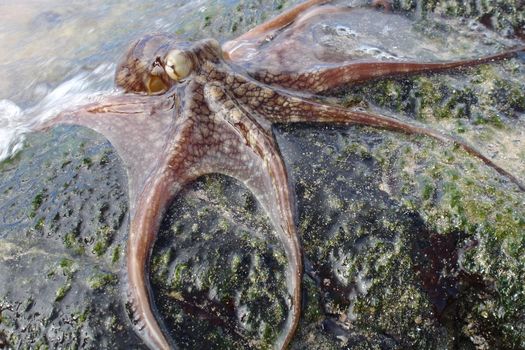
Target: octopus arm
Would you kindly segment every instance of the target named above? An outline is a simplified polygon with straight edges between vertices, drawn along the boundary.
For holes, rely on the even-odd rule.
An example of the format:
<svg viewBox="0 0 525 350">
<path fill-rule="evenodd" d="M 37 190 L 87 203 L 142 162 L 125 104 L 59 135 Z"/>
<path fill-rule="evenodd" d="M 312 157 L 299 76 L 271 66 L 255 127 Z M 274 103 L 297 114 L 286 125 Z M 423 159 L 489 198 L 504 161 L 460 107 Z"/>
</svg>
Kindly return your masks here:
<svg viewBox="0 0 525 350">
<path fill-rule="evenodd" d="M 127 271 L 129 290 L 129 298 L 132 314 L 132 320 L 137 331 L 149 348 L 166 350 L 177 347 L 166 334 L 166 330 L 159 321 L 152 297 L 149 280 L 147 273 L 151 253 L 163 215 L 174 198 L 186 184 L 213 170 L 211 159 L 215 151 L 216 144 L 202 138 L 205 125 L 194 118 L 184 118 L 192 113 L 186 110 L 178 117 L 186 122 L 180 123 L 171 141 L 167 146 L 169 155 L 148 178 L 142 191 L 137 198 L 136 210 L 131 220 L 127 251 Z"/>
<path fill-rule="evenodd" d="M 225 57 L 233 61 L 242 61 L 256 53 L 259 49 L 261 44 L 270 39 L 279 31 L 288 26 L 292 23 L 306 11 L 318 5 L 330 2 L 330 0 L 310 0 L 295 6 L 276 17 L 253 28 L 237 38 L 224 43 L 222 47 Z"/>
<path fill-rule="evenodd" d="M 288 262 L 287 273 L 288 292 L 290 296 L 289 304 L 290 310 L 282 331 L 274 347 L 280 349 L 286 348 L 293 338 L 299 322 L 301 311 L 301 282 L 303 270 L 302 253 L 294 219 L 296 210 L 285 165 L 272 134 L 259 125 L 256 120 L 219 86 L 207 86 L 205 90 L 205 96 L 216 120 L 213 133 L 220 135 L 220 141 L 204 160 L 207 172 L 221 173 L 237 179 L 247 186 L 268 214 L 284 247 Z"/>
<path fill-rule="evenodd" d="M 175 348 L 168 341 L 160 327 L 152 307 L 148 278 L 146 274 L 150 254 L 163 213 L 172 198 L 190 178 L 186 173 L 172 171 L 167 164 L 169 159 L 165 151 L 173 142 L 170 138 L 173 133 L 174 118 L 173 103 L 170 96 L 146 96 L 126 94 L 126 95 L 104 97 L 101 101 L 65 111 L 35 129 L 44 130 L 59 124 L 79 125 L 90 128 L 104 135 L 116 149 L 128 173 L 130 213 L 130 229 L 126 255 L 127 261 L 129 296 L 133 324 L 144 341 L 151 349 L 166 349 Z M 181 158 L 185 151 L 175 143 L 174 155 L 170 159 Z"/>
<path fill-rule="evenodd" d="M 173 112 L 168 96 L 144 96 L 127 94 L 118 96 L 108 96 L 97 102 L 64 111 L 35 129 L 43 130 L 59 124 L 80 125 L 94 130 L 106 137 L 114 147 L 122 160 L 128 176 L 130 204 L 131 202 L 130 212 L 134 214 L 137 197 L 144 187 L 148 177 L 160 166 L 173 123 Z"/>
<path fill-rule="evenodd" d="M 356 8 L 341 5 L 334 1 L 308 1 L 293 8 L 287 13 L 256 27 L 242 36 L 223 45 L 225 57 L 235 64 L 243 67 L 253 78 L 264 83 L 304 92 L 318 93 L 337 88 L 344 85 L 393 76 L 431 72 L 478 65 L 513 57 L 525 51 L 523 44 L 516 42 L 516 47 L 507 49 L 499 53 L 481 55 L 474 50 L 485 50 L 488 48 L 472 48 L 472 52 L 465 55 L 476 58 L 454 60 L 441 56 L 442 52 L 451 51 L 445 44 L 431 43 L 414 28 L 414 22 L 400 15 L 386 14 L 371 8 Z M 397 50 L 397 46 L 405 47 L 406 53 Z M 422 47 L 412 47 L 417 42 L 423 43 Z M 432 44 L 436 48 L 428 49 Z"/>
<path fill-rule="evenodd" d="M 405 121 L 391 117 L 362 111 L 351 110 L 310 101 L 296 96 L 292 96 L 282 92 L 276 92 L 263 103 L 258 103 L 258 112 L 275 123 L 326 123 L 348 125 L 360 125 L 367 126 L 409 134 L 427 136 L 443 142 L 456 144 L 469 154 L 479 159 L 516 185 L 521 191 L 525 191 L 525 186 L 521 180 L 497 164 L 473 146 L 458 137 L 445 134 L 439 131 L 414 122 Z"/>
<path fill-rule="evenodd" d="M 218 98 L 217 91 L 211 93 L 205 88 L 205 98 L 212 112 L 208 115 L 196 114 L 203 111 L 190 103 L 178 117 L 180 122 L 163 152 L 170 156 L 161 160 L 147 178 L 142 189 L 136 197 L 135 210 L 131 216 L 130 232 L 127 251 L 127 260 L 129 295 L 134 325 L 141 337 L 150 348 L 167 349 L 175 347 L 157 316 L 151 294 L 147 272 L 151 251 L 163 216 L 170 203 L 184 185 L 205 174 L 220 173 L 233 177 L 244 183 L 254 194 L 269 215 L 284 246 L 289 262 L 287 273 L 288 290 L 291 296 L 290 311 L 276 348 L 284 348 L 291 342 L 300 318 L 302 264 L 300 246 L 294 222 L 295 211 L 289 188 L 287 172 L 272 136 L 251 119 L 244 116 L 240 118 L 242 110 Z"/>
<path fill-rule="evenodd" d="M 446 62 L 403 62 L 399 61 L 393 62 L 376 61 L 364 62 L 352 62 L 340 64 L 321 65 L 309 71 L 289 74 L 285 73 L 273 74 L 265 72 L 261 72 L 254 74 L 255 78 L 265 83 L 303 92 L 320 93 L 331 90 L 354 83 L 360 83 L 375 79 L 398 76 L 412 75 L 429 72 L 438 72 L 458 68 L 465 68 L 502 60 L 516 56 L 521 52 L 525 52 L 525 47 L 519 47 L 495 54 L 479 58 Z"/>
<path fill-rule="evenodd" d="M 135 214 L 131 217 L 129 237 L 127 245 L 127 264 L 128 300 L 131 311 L 130 317 L 137 332 L 149 348 L 166 350 L 176 348 L 174 344 L 170 343 L 157 318 L 150 287 L 149 278 L 147 274 L 151 251 L 159 228 L 162 216 L 174 195 L 183 187 L 182 181 L 178 181 L 169 171 L 160 171 L 147 182 L 143 192 L 138 197 Z"/>
</svg>

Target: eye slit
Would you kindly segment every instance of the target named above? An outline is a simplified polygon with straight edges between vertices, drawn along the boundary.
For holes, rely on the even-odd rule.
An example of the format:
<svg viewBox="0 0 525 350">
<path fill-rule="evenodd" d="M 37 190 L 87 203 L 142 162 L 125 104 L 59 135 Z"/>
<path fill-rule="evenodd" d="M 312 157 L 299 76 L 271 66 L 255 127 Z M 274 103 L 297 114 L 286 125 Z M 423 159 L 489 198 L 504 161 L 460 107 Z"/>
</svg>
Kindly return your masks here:
<svg viewBox="0 0 525 350">
<path fill-rule="evenodd" d="M 148 95 L 161 93 L 167 91 L 168 87 L 161 78 L 154 76 L 152 76 L 149 80 L 147 84 Z"/>
<path fill-rule="evenodd" d="M 153 67 L 161 66 L 162 68 L 162 62 L 161 58 L 157 56 L 155 60 L 152 64 Z"/>
</svg>

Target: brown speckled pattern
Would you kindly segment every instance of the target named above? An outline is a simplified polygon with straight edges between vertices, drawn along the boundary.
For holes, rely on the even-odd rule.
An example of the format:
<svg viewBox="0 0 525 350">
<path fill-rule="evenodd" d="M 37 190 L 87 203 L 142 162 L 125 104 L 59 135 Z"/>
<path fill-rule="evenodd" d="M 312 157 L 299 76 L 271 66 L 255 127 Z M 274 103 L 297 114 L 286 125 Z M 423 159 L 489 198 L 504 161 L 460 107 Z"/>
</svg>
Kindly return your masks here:
<svg viewBox="0 0 525 350">
<path fill-rule="evenodd" d="M 148 79 L 154 76 L 159 78 L 165 84 L 167 88 L 172 87 L 174 83 L 169 77 L 162 67 L 162 60 L 168 52 L 172 49 L 176 39 L 175 35 L 165 34 L 152 34 L 144 37 L 131 44 L 125 55 L 122 58 L 116 69 L 115 80 L 116 85 L 123 87 L 126 92 L 145 93 L 148 91 Z"/>
<path fill-rule="evenodd" d="M 326 67 L 304 72 L 270 73 L 266 71 L 242 68 L 242 54 L 252 50 L 278 30 L 295 21 L 302 13 L 315 5 L 322 13 L 325 1 L 306 2 L 223 46 L 225 54 L 215 40 L 206 40 L 193 44 L 179 43 L 170 35 L 150 35 L 133 44 L 117 69 L 116 83 L 127 91 L 139 93 L 108 97 L 98 103 L 60 114 L 52 123 L 80 124 L 94 129 L 105 135 L 116 148 L 128 171 L 130 194 L 131 221 L 127 257 L 129 292 L 134 324 L 139 335 L 153 349 L 166 349 L 176 347 L 176 341 L 166 337 L 152 309 L 146 272 L 150 254 L 162 216 L 171 201 L 184 185 L 207 173 L 222 173 L 240 180 L 253 192 L 268 214 L 284 246 L 289 263 L 288 272 L 289 311 L 285 325 L 274 347 L 282 349 L 289 345 L 299 324 L 301 309 L 302 252 L 295 222 L 295 204 L 285 165 L 271 131 L 271 124 L 300 122 L 319 123 L 360 124 L 402 132 L 429 136 L 444 142 L 454 142 L 524 190 L 519 180 L 463 141 L 428 128 L 389 117 L 335 107 L 314 102 L 305 92 L 319 92 L 349 83 L 398 74 L 448 69 L 461 66 L 478 64 L 511 56 L 518 50 L 482 59 L 441 64 L 395 63 L 365 63 Z M 176 84 L 170 81 L 158 65 L 169 50 L 175 48 L 185 50 L 193 61 L 194 70 L 188 78 Z M 170 89 L 165 93 L 147 97 L 145 83 L 151 75 L 159 76 Z M 245 45 L 241 51 L 237 50 L 239 43 Z M 309 15 L 312 19 L 316 15 L 310 11 Z"/>
</svg>

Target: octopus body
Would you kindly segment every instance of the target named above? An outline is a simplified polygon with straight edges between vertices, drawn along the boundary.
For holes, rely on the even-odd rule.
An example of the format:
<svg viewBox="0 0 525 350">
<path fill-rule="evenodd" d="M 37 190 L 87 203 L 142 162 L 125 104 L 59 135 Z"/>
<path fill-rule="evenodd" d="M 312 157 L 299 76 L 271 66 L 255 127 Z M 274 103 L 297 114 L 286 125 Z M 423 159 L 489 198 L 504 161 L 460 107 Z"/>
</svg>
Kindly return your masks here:
<svg viewBox="0 0 525 350">
<path fill-rule="evenodd" d="M 210 39 L 194 43 L 180 42 L 176 36 L 165 34 L 148 35 L 132 45 L 117 68 L 115 83 L 128 92 L 119 96 L 110 96 L 99 102 L 60 114 L 46 126 L 63 123 L 87 126 L 105 135 L 118 151 L 128 172 L 131 220 L 127 250 L 127 271 L 133 323 L 138 334 L 151 349 L 176 348 L 176 342 L 167 337 L 153 307 L 147 272 L 150 255 L 163 214 L 173 199 L 185 185 L 206 174 L 219 173 L 238 179 L 253 193 L 268 215 L 284 247 L 288 261 L 287 274 L 289 311 L 281 333 L 273 347 L 280 349 L 287 348 L 293 339 L 301 317 L 301 285 L 303 270 L 301 244 L 295 221 L 295 203 L 286 168 L 271 130 L 274 123 L 334 123 L 342 125 L 363 125 L 410 134 L 424 135 L 446 143 L 454 143 L 492 168 L 524 192 L 525 187 L 520 180 L 464 141 L 416 123 L 358 110 L 350 110 L 317 102 L 314 95 L 348 84 L 387 76 L 435 71 L 480 64 L 511 57 L 524 49 L 520 48 L 478 59 L 439 63 L 395 62 L 376 61 L 321 64 L 314 60 L 300 66 L 284 69 L 279 65 L 263 64 L 258 50 L 284 29 L 299 30 L 317 16 L 349 10 L 329 5 L 329 1 L 316 0 L 303 3 L 221 47 L 217 41 Z M 265 52 L 263 58 L 270 63 L 284 48 Z"/>
</svg>

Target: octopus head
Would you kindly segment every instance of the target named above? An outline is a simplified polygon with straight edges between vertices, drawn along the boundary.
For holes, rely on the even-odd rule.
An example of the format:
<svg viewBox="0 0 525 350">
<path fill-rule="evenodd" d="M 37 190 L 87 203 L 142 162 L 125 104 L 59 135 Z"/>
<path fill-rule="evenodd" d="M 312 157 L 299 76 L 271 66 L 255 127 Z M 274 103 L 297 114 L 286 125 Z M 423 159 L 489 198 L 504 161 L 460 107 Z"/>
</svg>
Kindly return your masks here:
<svg viewBox="0 0 525 350">
<path fill-rule="evenodd" d="M 207 60 L 218 59 L 222 57 L 222 52 L 218 43 L 214 40 L 205 40 L 193 44 L 180 41 L 176 36 L 169 34 L 154 34 L 145 36 L 132 44 L 117 67 L 115 79 L 116 84 L 129 92 L 153 95 L 164 93 L 177 83 L 187 78 Z"/>
</svg>

